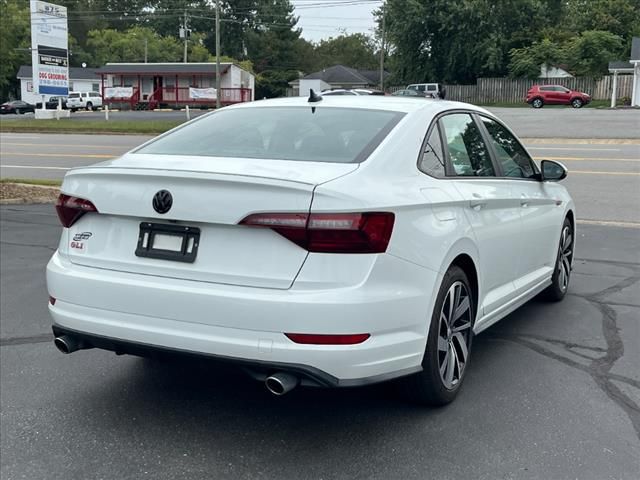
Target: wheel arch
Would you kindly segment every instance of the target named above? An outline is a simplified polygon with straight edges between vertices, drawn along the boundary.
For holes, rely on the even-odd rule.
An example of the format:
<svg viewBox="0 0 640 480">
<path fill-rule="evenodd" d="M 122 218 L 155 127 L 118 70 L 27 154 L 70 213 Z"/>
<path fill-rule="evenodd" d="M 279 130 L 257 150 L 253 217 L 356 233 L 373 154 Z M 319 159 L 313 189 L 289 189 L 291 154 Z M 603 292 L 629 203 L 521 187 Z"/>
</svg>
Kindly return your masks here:
<svg viewBox="0 0 640 480">
<path fill-rule="evenodd" d="M 479 263 L 479 254 L 473 241 L 468 238 L 463 238 L 454 245 L 447 254 L 440 270 L 442 276 L 454 265 L 462 269 L 465 273 L 471 285 L 474 302 L 474 306 L 476 318 L 480 315 L 479 309 L 480 301 L 482 295 L 481 280 L 480 272 L 478 267 Z M 439 291 L 440 285 L 437 286 Z"/>
</svg>

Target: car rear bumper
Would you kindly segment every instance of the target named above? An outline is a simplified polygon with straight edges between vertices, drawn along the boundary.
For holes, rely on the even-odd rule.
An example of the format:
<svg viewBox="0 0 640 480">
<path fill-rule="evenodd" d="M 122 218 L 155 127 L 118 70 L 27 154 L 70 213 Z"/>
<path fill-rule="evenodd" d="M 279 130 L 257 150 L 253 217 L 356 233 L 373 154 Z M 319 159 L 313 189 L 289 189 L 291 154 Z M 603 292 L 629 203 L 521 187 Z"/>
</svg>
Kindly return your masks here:
<svg viewBox="0 0 640 480">
<path fill-rule="evenodd" d="M 210 284 L 119 272 L 75 265 L 56 253 L 47 267 L 47 280 L 50 293 L 57 301 L 48 308 L 54 320 L 54 331 L 80 336 L 91 346 L 126 353 L 136 353 L 140 350 L 174 351 L 212 357 L 258 367 L 252 370 L 270 373 L 281 370 L 303 373 L 310 383 L 325 386 L 350 386 L 377 382 L 419 371 L 426 343 L 431 293 L 438 279 L 436 274 L 407 262 L 406 279 L 413 284 L 412 270 L 419 269 L 424 290 L 399 283 L 386 289 L 386 293 L 365 284 L 345 289 L 296 292 Z M 283 332 L 327 334 L 368 333 L 372 336 L 362 343 L 354 345 L 310 345 L 293 343 Z M 180 307 L 184 313 L 177 319 L 166 305 L 167 315 L 155 309 L 162 297 Z M 247 317 L 256 318 L 256 328 L 233 328 L 235 318 L 240 322 Z M 147 303 L 150 316 L 126 305 L 139 306 Z M 110 300 L 113 306 L 97 305 L 96 295 Z"/>
</svg>

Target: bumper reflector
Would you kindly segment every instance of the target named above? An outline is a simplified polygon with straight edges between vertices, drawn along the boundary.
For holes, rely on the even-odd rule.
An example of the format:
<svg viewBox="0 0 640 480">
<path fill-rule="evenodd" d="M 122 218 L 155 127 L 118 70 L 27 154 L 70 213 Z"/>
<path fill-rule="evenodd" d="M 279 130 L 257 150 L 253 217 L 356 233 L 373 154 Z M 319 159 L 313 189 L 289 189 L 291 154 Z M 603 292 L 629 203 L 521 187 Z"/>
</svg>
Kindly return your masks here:
<svg viewBox="0 0 640 480">
<path fill-rule="evenodd" d="M 286 336 L 295 343 L 302 344 L 327 345 L 349 345 L 360 344 L 367 340 L 371 335 L 367 333 L 361 334 L 311 334 L 289 333 L 285 333 Z"/>
</svg>

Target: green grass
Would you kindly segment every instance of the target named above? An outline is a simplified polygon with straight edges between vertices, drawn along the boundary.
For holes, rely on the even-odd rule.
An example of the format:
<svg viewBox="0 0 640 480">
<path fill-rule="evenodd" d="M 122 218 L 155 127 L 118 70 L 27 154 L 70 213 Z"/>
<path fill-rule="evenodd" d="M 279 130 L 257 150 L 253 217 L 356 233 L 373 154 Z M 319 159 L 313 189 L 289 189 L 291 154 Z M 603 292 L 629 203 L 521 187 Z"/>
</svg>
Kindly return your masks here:
<svg viewBox="0 0 640 480">
<path fill-rule="evenodd" d="M 62 182 L 61 180 L 41 179 L 14 178 L 1 178 L 0 183 L 17 183 L 34 185 L 49 186 L 54 186 L 59 187 Z"/>
<path fill-rule="evenodd" d="M 0 119 L 0 132 L 33 132 L 56 133 L 106 133 L 129 134 L 157 134 L 162 133 L 183 123 L 183 121 L 165 120 L 138 121 L 124 120 L 96 121 L 89 121 L 85 122 L 74 120 L 63 119 L 59 120 L 50 119 L 44 120 L 29 119 L 11 120 L 4 120 Z"/>
</svg>

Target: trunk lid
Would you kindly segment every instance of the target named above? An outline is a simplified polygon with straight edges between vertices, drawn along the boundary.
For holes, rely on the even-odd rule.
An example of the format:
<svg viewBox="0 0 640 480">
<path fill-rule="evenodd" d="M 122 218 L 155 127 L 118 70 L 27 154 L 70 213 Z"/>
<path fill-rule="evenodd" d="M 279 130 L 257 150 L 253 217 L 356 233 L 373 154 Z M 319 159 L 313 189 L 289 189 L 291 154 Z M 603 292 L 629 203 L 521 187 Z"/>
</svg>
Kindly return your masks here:
<svg viewBox="0 0 640 480">
<path fill-rule="evenodd" d="M 69 230 L 65 251 L 73 263 L 91 267 L 199 281 L 256 287 L 286 289 L 290 287 L 307 256 L 308 252 L 271 230 L 237 225 L 242 219 L 255 212 L 309 212 L 315 186 L 352 172 L 358 168 L 358 164 L 348 164 L 217 158 L 129 154 L 122 158 L 85 168 L 69 171 L 61 188 L 63 193 L 91 200 L 99 212 L 83 215 Z M 135 256 L 141 225 L 146 222 L 199 228 L 200 236 L 196 260 L 192 263 Z M 168 190 L 173 198 L 173 205 L 166 214 L 157 214 L 152 205 L 154 195 L 161 190 Z M 74 238 L 81 240 L 82 248 L 71 246 Z"/>
</svg>

